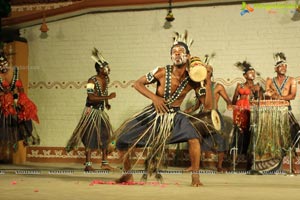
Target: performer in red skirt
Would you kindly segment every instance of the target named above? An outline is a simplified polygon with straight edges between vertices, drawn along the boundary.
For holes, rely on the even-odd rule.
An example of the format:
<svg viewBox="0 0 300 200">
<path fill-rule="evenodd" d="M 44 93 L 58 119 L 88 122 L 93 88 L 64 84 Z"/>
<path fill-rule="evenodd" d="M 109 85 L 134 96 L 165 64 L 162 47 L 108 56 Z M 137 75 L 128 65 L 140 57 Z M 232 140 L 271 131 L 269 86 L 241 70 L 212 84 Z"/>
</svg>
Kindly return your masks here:
<svg viewBox="0 0 300 200">
<path fill-rule="evenodd" d="M 235 128 L 238 132 L 238 155 L 245 155 L 247 160 L 248 160 L 248 164 L 247 168 L 250 168 L 250 158 L 248 154 L 248 149 L 250 141 L 250 100 L 255 100 L 263 97 L 263 92 L 261 87 L 258 82 L 255 85 L 254 81 L 257 73 L 250 63 L 243 61 L 242 63 L 240 62 L 236 63 L 236 65 L 239 69 L 243 71 L 243 75 L 246 80 L 244 83 L 238 83 L 236 87 L 234 95 L 232 100 L 232 104 L 236 106 L 235 107 L 233 113 L 233 121 Z M 236 137 L 234 137 L 232 145 L 236 144 Z"/>
<path fill-rule="evenodd" d="M 31 144 L 39 144 L 39 138 L 33 128 L 32 120 L 39 122 L 37 114 L 37 108 L 35 104 L 30 100 L 24 92 L 23 84 L 19 77 L 19 68 L 15 66 L 13 67 L 9 66 L 8 61 L 4 53 L 0 53 L 0 153 L 4 148 L 9 150 L 12 148 L 16 151 L 18 147 L 18 141 L 23 141 L 25 146 Z"/>
</svg>

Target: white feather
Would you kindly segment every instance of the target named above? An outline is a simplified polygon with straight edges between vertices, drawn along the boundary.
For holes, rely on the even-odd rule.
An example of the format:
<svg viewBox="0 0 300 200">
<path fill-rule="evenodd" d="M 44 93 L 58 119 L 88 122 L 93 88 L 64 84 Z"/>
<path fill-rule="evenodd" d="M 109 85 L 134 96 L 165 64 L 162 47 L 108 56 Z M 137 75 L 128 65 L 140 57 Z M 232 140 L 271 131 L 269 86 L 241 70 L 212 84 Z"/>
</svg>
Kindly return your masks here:
<svg viewBox="0 0 300 200">
<path fill-rule="evenodd" d="M 101 66 L 102 65 L 96 57 L 92 55 L 91 58 L 97 63 Z"/>
</svg>

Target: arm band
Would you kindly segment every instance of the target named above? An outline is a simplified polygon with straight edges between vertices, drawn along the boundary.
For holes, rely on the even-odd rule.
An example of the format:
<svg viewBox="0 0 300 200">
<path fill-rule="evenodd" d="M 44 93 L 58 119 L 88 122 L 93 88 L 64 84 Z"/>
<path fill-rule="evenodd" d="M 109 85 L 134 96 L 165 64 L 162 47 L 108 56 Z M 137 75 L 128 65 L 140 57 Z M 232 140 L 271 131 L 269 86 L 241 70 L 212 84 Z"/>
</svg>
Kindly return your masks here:
<svg viewBox="0 0 300 200">
<path fill-rule="evenodd" d="M 94 92 L 94 84 L 92 83 L 88 83 L 87 86 L 87 93 L 89 94 L 93 94 Z"/>
<path fill-rule="evenodd" d="M 154 74 L 158 71 L 158 67 L 156 68 L 152 71 L 146 74 L 146 78 L 148 82 L 148 83 L 152 83 L 155 82 L 156 78 L 155 80 Z"/>
</svg>

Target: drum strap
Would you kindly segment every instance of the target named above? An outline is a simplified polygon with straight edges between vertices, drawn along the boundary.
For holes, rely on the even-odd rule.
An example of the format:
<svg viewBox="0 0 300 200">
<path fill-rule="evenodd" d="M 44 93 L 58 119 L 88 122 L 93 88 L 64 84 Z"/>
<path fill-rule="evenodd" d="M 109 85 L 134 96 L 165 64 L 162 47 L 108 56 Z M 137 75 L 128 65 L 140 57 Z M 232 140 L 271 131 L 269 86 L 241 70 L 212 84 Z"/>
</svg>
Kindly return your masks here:
<svg viewBox="0 0 300 200">
<path fill-rule="evenodd" d="M 273 84 L 274 84 L 279 95 L 282 96 L 282 91 L 287 82 L 289 78 L 289 76 L 287 76 L 283 82 L 279 88 L 279 86 L 276 81 L 275 78 L 275 76 L 272 80 Z M 292 109 L 290 105 L 289 104 L 288 108 L 290 111 Z"/>
<path fill-rule="evenodd" d="M 289 78 L 289 76 L 287 76 L 283 82 L 279 88 L 279 86 L 276 81 L 275 78 L 275 76 L 272 81 L 273 81 L 273 83 L 275 86 L 277 91 L 280 95 L 281 97 L 282 95 L 282 91 L 287 82 L 287 81 Z"/>
<path fill-rule="evenodd" d="M 214 82 L 212 82 L 211 91 L 212 89 L 212 99 L 213 105 L 212 109 L 215 109 L 216 108 L 216 104 L 214 92 L 216 83 Z"/>
</svg>

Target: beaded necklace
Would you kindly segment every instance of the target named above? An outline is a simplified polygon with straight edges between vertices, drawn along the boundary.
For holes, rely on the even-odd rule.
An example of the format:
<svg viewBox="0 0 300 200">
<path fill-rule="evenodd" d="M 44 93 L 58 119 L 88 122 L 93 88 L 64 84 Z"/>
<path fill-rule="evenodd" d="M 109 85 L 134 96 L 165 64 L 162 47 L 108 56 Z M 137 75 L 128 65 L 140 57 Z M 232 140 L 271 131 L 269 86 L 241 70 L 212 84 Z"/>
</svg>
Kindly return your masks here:
<svg viewBox="0 0 300 200">
<path fill-rule="evenodd" d="M 107 96 L 108 94 L 108 78 L 109 77 L 105 76 L 105 80 L 106 86 L 104 92 L 101 87 L 101 86 L 98 81 L 96 77 L 97 76 L 93 76 L 92 80 L 94 81 L 98 95 L 101 96 Z"/>
<path fill-rule="evenodd" d="M 280 96 L 282 96 L 282 91 L 287 82 L 287 81 L 289 77 L 288 75 L 283 82 L 280 87 L 278 85 L 275 79 L 275 77 L 273 78 L 273 82 L 276 88 L 276 89 Z"/>
<path fill-rule="evenodd" d="M 14 67 L 14 69 L 12 81 L 9 88 L 10 91 L 13 91 L 15 88 L 16 81 L 18 80 L 19 75 L 19 71 L 17 67 Z M 3 81 L 1 77 L 0 78 L 0 91 L 4 91 L 3 85 Z"/>
<path fill-rule="evenodd" d="M 186 76 L 185 78 L 180 84 L 177 88 L 175 92 L 171 95 L 171 80 L 172 66 L 168 65 L 167 65 L 165 69 L 166 69 L 166 75 L 165 86 L 164 97 L 167 101 L 168 106 L 169 105 L 173 103 L 180 95 L 184 89 L 187 85 L 190 79 L 189 76 Z"/>
</svg>

